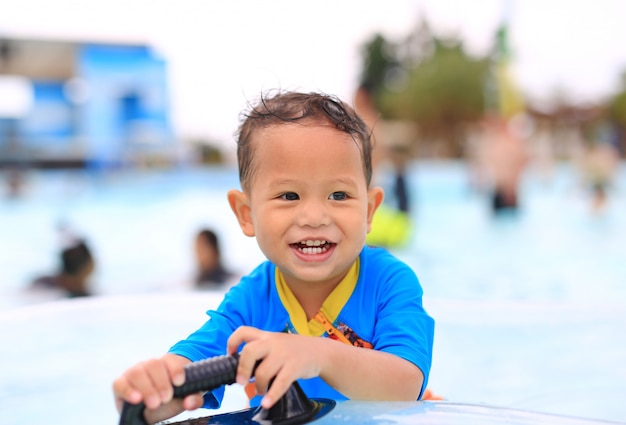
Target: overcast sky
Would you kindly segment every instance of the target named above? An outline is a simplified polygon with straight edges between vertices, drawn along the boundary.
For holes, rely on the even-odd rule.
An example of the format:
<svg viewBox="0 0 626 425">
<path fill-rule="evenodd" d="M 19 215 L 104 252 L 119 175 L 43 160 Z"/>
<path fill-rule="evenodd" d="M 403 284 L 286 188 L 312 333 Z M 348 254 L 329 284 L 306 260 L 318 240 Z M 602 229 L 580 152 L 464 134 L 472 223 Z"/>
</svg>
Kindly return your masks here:
<svg viewBox="0 0 626 425">
<path fill-rule="evenodd" d="M 359 46 L 377 31 L 392 39 L 406 35 L 424 13 L 438 34 L 454 34 L 463 38 L 468 50 L 483 55 L 492 44 L 494 31 L 505 15 L 509 17 L 514 58 L 514 72 L 525 91 L 538 100 L 546 97 L 558 88 L 581 101 L 601 99 L 617 89 L 621 71 L 626 69 L 626 0 L 339 0 L 74 0 L 0 0 L 0 35 L 146 42 L 156 46 L 169 63 L 174 123 L 180 134 L 208 137 L 230 141 L 236 128 L 239 110 L 262 90 L 276 87 L 325 91 L 351 101 L 359 72 L 360 58 Z"/>
</svg>

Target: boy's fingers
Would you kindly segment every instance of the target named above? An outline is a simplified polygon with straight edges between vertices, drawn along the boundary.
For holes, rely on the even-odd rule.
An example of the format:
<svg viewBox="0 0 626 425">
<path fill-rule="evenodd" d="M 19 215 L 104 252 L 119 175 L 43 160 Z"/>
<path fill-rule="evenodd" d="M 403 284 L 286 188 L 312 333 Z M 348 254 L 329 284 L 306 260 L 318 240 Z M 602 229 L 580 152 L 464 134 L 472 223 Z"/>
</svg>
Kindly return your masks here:
<svg viewBox="0 0 626 425">
<path fill-rule="evenodd" d="M 171 400 L 173 396 L 173 389 L 168 366 L 160 360 L 155 359 L 149 361 L 148 365 L 150 373 L 149 376 L 152 382 L 152 385 L 156 390 L 158 396 L 157 405 L 149 407 L 158 407 L 158 405 L 163 404 Z M 146 405 L 148 406 L 147 400 Z"/>
<path fill-rule="evenodd" d="M 121 412 L 124 402 L 126 401 L 132 404 L 136 404 L 142 401 L 142 396 L 140 392 L 132 387 L 125 376 L 122 376 L 116 380 L 113 385 L 113 389 L 116 407 L 119 413 Z"/>
<path fill-rule="evenodd" d="M 236 353 L 240 345 L 253 339 L 259 331 L 254 328 L 246 326 L 241 326 L 233 332 L 229 338 L 227 342 L 227 353 L 232 354 Z"/>
<path fill-rule="evenodd" d="M 254 374 L 260 376 L 262 382 L 264 376 L 267 376 L 267 373 L 261 370 L 268 370 L 270 365 L 265 364 L 265 359 L 268 354 L 268 346 L 254 342 L 249 342 L 242 349 L 237 370 L 237 377 L 236 381 L 241 385 L 246 385 Z M 259 384 L 257 384 L 257 388 L 259 388 Z"/>
<path fill-rule="evenodd" d="M 145 405 L 145 417 L 150 418 L 147 422 L 154 423 L 175 416 L 187 408 L 192 410 L 202 406 L 203 402 L 202 396 L 198 394 L 190 397 L 185 406 L 183 400 L 173 400 L 174 385 L 183 385 L 185 378 L 184 366 L 191 361 L 183 357 L 170 354 L 166 355 L 159 359 L 153 359 L 142 362 L 129 369 L 113 383 L 113 389 L 116 407 L 120 413 L 125 402 L 137 404 L 143 401 Z"/>
<path fill-rule="evenodd" d="M 166 355 L 161 359 L 166 363 L 172 385 L 176 386 L 180 386 L 184 384 L 185 380 L 185 365 L 191 362 L 190 360 L 177 356 L 171 355 Z"/>
<path fill-rule="evenodd" d="M 190 395 L 182 399 L 173 399 L 155 410 L 145 409 L 145 417 L 149 423 L 156 423 L 175 416 L 186 410 L 191 411 L 203 407 L 203 395 L 197 392 L 196 394 Z"/>
<path fill-rule="evenodd" d="M 166 404 L 161 406 L 157 409 L 150 409 L 146 408 L 144 412 L 144 417 L 148 423 L 157 423 L 166 419 L 172 418 L 180 413 L 184 411 L 183 401 L 179 399 L 174 399 Z"/>
<path fill-rule="evenodd" d="M 258 394 L 265 394 L 270 386 L 271 385 L 273 386 L 272 380 L 280 373 L 283 363 L 276 357 L 269 356 L 264 358 L 262 362 L 258 364 L 255 373 L 255 384 Z"/>
<path fill-rule="evenodd" d="M 275 403 L 278 400 L 286 393 L 289 387 L 292 383 L 292 380 L 286 377 L 286 374 L 280 372 L 273 380 L 269 388 L 263 397 L 261 401 L 261 406 L 266 409 L 271 408 Z"/>
<path fill-rule="evenodd" d="M 133 398 L 133 402 L 137 399 L 130 393 L 136 391 L 140 396 L 138 402 L 146 399 L 149 395 L 153 395 L 155 392 L 150 379 L 143 369 L 144 368 L 136 368 L 128 371 L 125 376 L 127 381 L 132 382 L 132 386 L 129 386 L 128 390 L 123 394 L 125 399 L 130 402 L 129 398 Z"/>
<path fill-rule="evenodd" d="M 160 367 L 156 365 L 156 371 L 154 365 L 157 360 L 149 360 L 142 363 L 126 372 L 125 376 L 128 381 L 132 382 L 132 386 L 135 391 L 139 392 L 141 397 L 137 402 L 143 401 L 147 408 L 155 409 L 161 405 L 161 396 L 160 391 L 166 391 L 163 386 L 155 386 L 155 379 L 162 379 L 163 375 L 169 383 L 169 379 L 165 370 L 164 366 Z M 123 397 L 130 402 L 129 397 L 134 397 L 128 391 Z"/>
<path fill-rule="evenodd" d="M 183 408 L 186 410 L 194 410 L 202 407 L 204 403 L 203 397 L 202 394 L 198 393 L 199 394 L 193 394 L 188 396 L 183 399 Z"/>
<path fill-rule="evenodd" d="M 257 361 L 263 358 L 266 353 L 260 353 L 255 349 L 253 341 L 259 338 L 263 332 L 255 328 L 246 326 L 241 326 L 232 333 L 227 342 L 227 352 L 231 354 L 236 353 L 238 349 L 242 344 L 247 343 L 241 350 L 238 363 L 236 382 L 242 385 L 246 385 L 250 380 Z"/>
</svg>

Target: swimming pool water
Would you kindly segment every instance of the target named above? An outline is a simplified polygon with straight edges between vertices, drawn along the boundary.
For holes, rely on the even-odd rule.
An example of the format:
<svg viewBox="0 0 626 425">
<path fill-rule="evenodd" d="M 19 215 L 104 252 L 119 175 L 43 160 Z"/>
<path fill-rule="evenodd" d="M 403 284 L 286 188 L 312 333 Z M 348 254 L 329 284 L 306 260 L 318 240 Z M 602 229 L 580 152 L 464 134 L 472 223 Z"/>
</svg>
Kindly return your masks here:
<svg viewBox="0 0 626 425">
<path fill-rule="evenodd" d="M 0 349 L 0 405 L 11 406 L 4 416 L 4 423 L 105 423 L 117 421 L 109 389 L 112 379 L 136 359 L 158 355 L 201 323 L 204 311 L 218 302 L 220 293 L 192 292 L 192 236 L 204 224 L 220 231 L 227 266 L 243 274 L 264 259 L 252 239 L 242 236 L 225 200 L 226 189 L 238 186 L 236 170 L 228 167 L 211 169 L 129 172 L 96 176 L 73 172 L 39 172 L 27 176 L 23 197 L 0 201 L 0 334 L 3 340 Z M 492 217 L 486 195 L 468 186 L 465 164 L 419 162 L 409 170 L 416 232 L 409 246 L 394 251 L 415 269 L 425 290 L 425 306 L 438 322 L 430 387 L 452 401 L 482 403 L 626 422 L 626 311 L 626 255 L 626 174 L 623 166 L 605 212 L 591 215 L 590 202 L 569 165 L 559 165 L 550 181 L 528 172 L 522 185 L 521 210 L 517 216 Z M 60 220 L 67 223 L 88 238 L 98 262 L 93 291 L 99 296 L 84 300 L 48 301 L 59 296 L 24 290 L 33 276 L 53 270 L 58 246 L 55 226 Z M 240 408 L 237 390 L 225 407 Z"/>
</svg>

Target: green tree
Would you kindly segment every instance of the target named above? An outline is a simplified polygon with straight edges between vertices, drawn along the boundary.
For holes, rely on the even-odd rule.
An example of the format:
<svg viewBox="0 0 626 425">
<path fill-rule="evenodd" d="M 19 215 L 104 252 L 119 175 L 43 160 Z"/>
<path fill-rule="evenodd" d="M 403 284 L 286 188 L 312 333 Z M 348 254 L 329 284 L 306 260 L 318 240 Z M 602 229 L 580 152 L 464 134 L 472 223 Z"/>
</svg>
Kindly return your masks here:
<svg viewBox="0 0 626 425">
<path fill-rule="evenodd" d="M 382 115 L 386 118 L 404 120 L 415 122 L 426 137 L 441 140 L 453 155 L 461 155 L 465 125 L 481 118 L 485 108 L 484 85 L 488 75 L 489 63 L 487 59 L 477 60 L 470 57 L 464 52 L 461 42 L 455 41 L 444 41 L 434 38 L 433 43 L 434 48 L 432 55 L 421 60 L 413 67 L 407 70 L 406 84 L 402 90 L 383 90 L 377 100 Z"/>
<path fill-rule="evenodd" d="M 362 83 L 374 97 L 375 104 L 384 119 L 409 121 L 417 124 L 422 135 L 426 138 L 444 143 L 447 151 L 456 156 L 461 155 L 464 142 L 464 130 L 467 124 L 479 120 L 485 112 L 485 87 L 490 75 L 490 57 L 474 58 L 466 53 L 461 42 L 456 39 L 442 39 L 433 35 L 427 22 L 423 19 L 404 40 L 398 43 L 391 43 L 378 33 L 364 48 Z"/>
<path fill-rule="evenodd" d="M 363 65 L 359 84 L 374 96 L 377 96 L 382 88 L 384 87 L 387 76 L 394 68 L 398 67 L 398 63 L 393 52 L 395 45 L 387 41 L 383 35 L 379 34 L 375 34 L 372 39 L 365 43 L 362 49 Z"/>
<path fill-rule="evenodd" d="M 624 71 L 621 76 L 622 82 L 622 86 L 620 91 L 614 95 L 612 99 L 608 102 L 607 113 L 608 117 L 615 127 L 617 132 L 617 143 L 623 156 L 626 154 L 626 71 Z"/>
<path fill-rule="evenodd" d="M 626 127 L 626 71 L 622 75 L 622 85 L 621 89 L 610 101 L 608 107 L 608 114 L 611 120 L 612 120 L 617 124 L 623 127 Z"/>
</svg>

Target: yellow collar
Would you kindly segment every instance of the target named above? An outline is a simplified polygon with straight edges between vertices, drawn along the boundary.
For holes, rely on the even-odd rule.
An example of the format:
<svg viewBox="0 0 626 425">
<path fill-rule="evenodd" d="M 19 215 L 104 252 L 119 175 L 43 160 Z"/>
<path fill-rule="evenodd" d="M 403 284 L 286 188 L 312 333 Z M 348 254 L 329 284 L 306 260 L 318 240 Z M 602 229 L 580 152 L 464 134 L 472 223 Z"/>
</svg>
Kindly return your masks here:
<svg viewBox="0 0 626 425">
<path fill-rule="evenodd" d="M 278 293 L 282 303 L 288 312 L 292 323 L 298 334 L 314 336 L 321 336 L 326 330 L 324 324 L 320 323 L 319 318 L 313 318 L 307 321 L 306 314 L 293 293 L 287 284 L 281 271 L 276 267 L 276 281 Z M 334 289 L 324 302 L 320 309 L 321 315 L 330 322 L 334 322 L 342 309 L 352 294 L 357 282 L 359 274 L 359 259 L 357 258 L 346 275 Z"/>
</svg>

